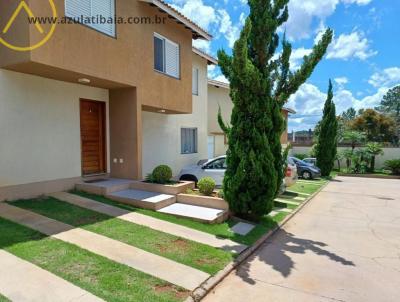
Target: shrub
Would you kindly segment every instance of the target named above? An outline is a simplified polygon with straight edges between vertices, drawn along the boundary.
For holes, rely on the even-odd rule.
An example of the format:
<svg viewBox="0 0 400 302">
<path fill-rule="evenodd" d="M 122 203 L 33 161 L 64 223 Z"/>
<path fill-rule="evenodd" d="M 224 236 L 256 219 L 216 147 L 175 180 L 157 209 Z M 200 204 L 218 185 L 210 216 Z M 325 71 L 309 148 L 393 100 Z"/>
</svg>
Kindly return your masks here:
<svg viewBox="0 0 400 302">
<path fill-rule="evenodd" d="M 385 163 L 385 169 L 391 170 L 393 175 L 400 175 L 400 159 L 395 159 L 391 160 L 387 160 Z"/>
<path fill-rule="evenodd" d="M 163 184 L 167 183 L 171 180 L 172 176 L 172 170 L 169 166 L 165 165 L 160 165 L 154 169 L 151 175 L 151 179 L 156 183 Z"/>
<path fill-rule="evenodd" d="M 200 179 L 198 183 L 199 192 L 207 196 L 211 196 L 216 186 L 215 180 L 210 177 L 206 177 L 201 179 Z"/>
<path fill-rule="evenodd" d="M 305 160 L 304 159 L 309 157 L 308 154 L 298 153 L 300 154 L 294 154 L 294 158 L 295 157 L 301 160 Z"/>
</svg>

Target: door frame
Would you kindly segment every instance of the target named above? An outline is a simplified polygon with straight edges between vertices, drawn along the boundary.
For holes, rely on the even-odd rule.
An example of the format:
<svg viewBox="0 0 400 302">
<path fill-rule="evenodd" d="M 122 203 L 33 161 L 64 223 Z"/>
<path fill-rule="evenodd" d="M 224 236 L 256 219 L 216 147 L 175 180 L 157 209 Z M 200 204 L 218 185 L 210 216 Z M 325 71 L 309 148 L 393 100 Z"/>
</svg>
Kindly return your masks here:
<svg viewBox="0 0 400 302">
<path fill-rule="evenodd" d="M 106 174 L 107 172 L 107 118 L 106 113 L 107 109 L 106 102 L 102 101 L 95 100 L 83 98 L 79 98 L 79 110 L 80 130 L 81 162 L 81 173 L 83 177 L 88 176 L 102 174 Z M 101 171 L 96 172 L 88 174 L 84 174 L 83 161 L 83 151 L 82 128 L 82 119 L 81 106 L 82 102 L 88 102 L 95 103 L 100 105 L 101 113 L 101 132 L 102 136 L 100 142 L 102 146 L 100 155 L 101 159 L 100 163 Z"/>
</svg>

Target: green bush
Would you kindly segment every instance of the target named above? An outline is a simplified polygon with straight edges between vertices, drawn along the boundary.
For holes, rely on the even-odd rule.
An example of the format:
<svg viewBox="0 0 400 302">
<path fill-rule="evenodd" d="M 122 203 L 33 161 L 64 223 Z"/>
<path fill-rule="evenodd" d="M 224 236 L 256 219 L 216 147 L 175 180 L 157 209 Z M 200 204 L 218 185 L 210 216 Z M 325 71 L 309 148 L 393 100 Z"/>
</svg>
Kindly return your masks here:
<svg viewBox="0 0 400 302">
<path fill-rule="evenodd" d="M 216 186 L 215 180 L 210 177 L 206 177 L 201 179 L 200 179 L 198 183 L 198 187 L 201 194 L 208 196 L 211 196 Z"/>
<path fill-rule="evenodd" d="M 161 184 L 164 184 L 169 183 L 172 177 L 172 170 L 169 166 L 165 165 L 161 165 L 157 167 L 153 170 L 153 171 L 150 178 L 151 178 L 153 182 Z"/>
<path fill-rule="evenodd" d="M 302 160 L 309 157 L 308 154 L 304 154 L 300 153 L 301 154 L 294 154 L 294 157 L 299 159 Z"/>
<path fill-rule="evenodd" d="M 392 160 L 387 160 L 385 163 L 385 169 L 392 171 L 392 174 L 396 175 L 400 175 L 400 159 L 394 159 Z"/>
</svg>

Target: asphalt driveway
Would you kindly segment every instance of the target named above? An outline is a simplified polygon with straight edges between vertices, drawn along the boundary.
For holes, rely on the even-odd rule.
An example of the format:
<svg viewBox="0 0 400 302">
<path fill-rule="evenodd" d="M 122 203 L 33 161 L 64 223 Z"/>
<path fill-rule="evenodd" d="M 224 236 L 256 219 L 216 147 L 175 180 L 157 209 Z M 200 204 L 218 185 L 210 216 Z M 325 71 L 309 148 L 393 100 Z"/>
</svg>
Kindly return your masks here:
<svg viewBox="0 0 400 302">
<path fill-rule="evenodd" d="M 246 262 L 237 271 L 232 273 L 211 293 L 203 300 L 207 302 L 229 301 L 268 302 L 332 301 L 389 302 L 400 301 L 400 180 L 386 180 L 339 177 L 332 182 L 304 208 L 280 231 L 265 244 Z"/>
</svg>

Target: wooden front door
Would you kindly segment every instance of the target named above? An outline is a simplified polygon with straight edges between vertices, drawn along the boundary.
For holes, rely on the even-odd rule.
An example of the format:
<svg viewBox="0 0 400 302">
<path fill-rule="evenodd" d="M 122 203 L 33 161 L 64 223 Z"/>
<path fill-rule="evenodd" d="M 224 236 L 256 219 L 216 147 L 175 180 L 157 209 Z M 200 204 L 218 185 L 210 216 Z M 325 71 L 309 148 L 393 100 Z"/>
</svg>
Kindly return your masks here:
<svg viewBox="0 0 400 302">
<path fill-rule="evenodd" d="M 105 103 L 96 101 L 84 100 L 80 100 L 80 114 L 81 136 L 82 175 L 88 175 L 106 172 L 106 132 Z"/>
</svg>

